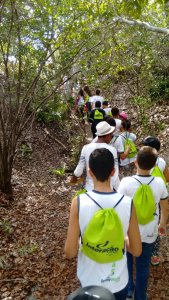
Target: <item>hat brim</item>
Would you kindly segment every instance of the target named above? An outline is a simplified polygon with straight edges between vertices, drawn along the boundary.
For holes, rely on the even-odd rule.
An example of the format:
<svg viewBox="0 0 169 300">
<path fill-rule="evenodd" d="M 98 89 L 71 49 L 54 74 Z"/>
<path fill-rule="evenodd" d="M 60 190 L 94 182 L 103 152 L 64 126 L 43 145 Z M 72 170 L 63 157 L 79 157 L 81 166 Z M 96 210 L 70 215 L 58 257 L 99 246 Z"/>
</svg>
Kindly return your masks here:
<svg viewBox="0 0 169 300">
<path fill-rule="evenodd" d="M 109 134 L 113 132 L 114 130 L 115 132 L 115 127 L 113 126 L 111 126 L 111 129 L 106 132 L 98 133 L 96 131 L 95 135 L 100 136 L 104 136 Z"/>
</svg>

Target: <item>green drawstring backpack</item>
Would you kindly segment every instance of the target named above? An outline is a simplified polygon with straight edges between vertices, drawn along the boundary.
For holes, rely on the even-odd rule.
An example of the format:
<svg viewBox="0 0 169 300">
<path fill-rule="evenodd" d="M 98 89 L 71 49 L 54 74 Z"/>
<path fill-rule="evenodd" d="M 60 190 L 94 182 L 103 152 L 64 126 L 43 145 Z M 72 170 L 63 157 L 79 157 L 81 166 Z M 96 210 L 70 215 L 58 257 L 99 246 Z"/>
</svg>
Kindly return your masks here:
<svg viewBox="0 0 169 300">
<path fill-rule="evenodd" d="M 124 196 L 123 195 L 113 208 L 102 208 L 91 196 L 86 193 L 86 195 L 101 209 L 94 213 L 94 214 L 85 230 L 81 240 L 82 240 L 82 245 L 81 250 L 86 256 L 95 261 L 99 263 L 108 263 L 116 261 L 122 259 L 124 254 L 124 236 L 122 224 L 120 219 L 118 215 L 115 210 L 115 207 L 120 203 Z M 80 195 L 79 197 L 79 205 L 80 203 Z"/>
<path fill-rule="evenodd" d="M 158 165 L 158 161 L 157 159 L 157 163 L 153 169 L 151 173 L 151 175 L 155 177 L 159 177 L 162 178 L 166 186 L 167 186 L 167 183 L 165 177 L 163 173 L 159 167 Z"/>
<path fill-rule="evenodd" d="M 133 141 L 129 139 L 129 134 L 128 137 L 126 132 L 126 137 L 122 135 L 121 135 L 125 140 L 124 144 L 124 148 L 126 151 L 126 146 L 130 145 L 128 146 L 130 146 L 130 151 L 127 157 L 127 158 L 131 158 L 135 157 L 137 153 L 137 149 L 136 146 Z"/>
<path fill-rule="evenodd" d="M 103 113 L 101 112 L 97 109 L 94 111 L 94 120 L 103 120 Z"/>
<path fill-rule="evenodd" d="M 133 201 L 136 211 L 137 218 L 140 225 L 145 225 L 149 223 L 154 220 L 154 216 L 156 212 L 156 207 L 154 198 L 152 190 L 150 186 L 150 183 L 154 180 L 154 176 L 148 184 L 142 184 L 138 179 L 133 176 L 133 178 L 137 180 L 140 184 L 140 185 L 136 191 L 135 195 L 134 196 Z"/>
</svg>

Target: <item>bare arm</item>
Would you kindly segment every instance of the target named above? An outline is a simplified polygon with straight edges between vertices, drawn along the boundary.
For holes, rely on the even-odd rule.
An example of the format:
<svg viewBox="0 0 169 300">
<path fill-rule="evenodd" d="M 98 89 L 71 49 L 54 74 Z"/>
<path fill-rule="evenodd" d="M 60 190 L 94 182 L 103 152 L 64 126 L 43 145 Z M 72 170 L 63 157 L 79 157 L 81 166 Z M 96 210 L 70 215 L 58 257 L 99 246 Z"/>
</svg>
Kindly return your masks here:
<svg viewBox="0 0 169 300">
<path fill-rule="evenodd" d="M 161 234 L 165 234 L 166 232 L 166 225 L 168 217 L 168 199 L 164 200 L 161 200 L 160 202 L 161 214 L 159 228 L 159 233 Z"/>
<path fill-rule="evenodd" d="M 78 217 L 77 198 L 78 197 L 74 198 L 71 205 L 69 223 L 67 235 L 67 238 L 65 243 L 65 247 L 64 249 L 66 257 L 70 259 L 74 257 L 76 257 L 78 250 L 78 242 L 80 234 L 80 230 L 78 218 Z"/>
<path fill-rule="evenodd" d="M 167 166 L 166 166 L 163 172 L 165 178 L 168 183 L 169 181 L 169 170 Z"/>
<path fill-rule="evenodd" d="M 132 207 L 131 219 L 130 220 L 128 232 L 127 247 L 127 251 L 134 255 L 135 256 L 140 256 L 142 251 L 142 245 L 141 240 L 138 223 L 136 215 L 136 213 L 134 205 Z"/>
<path fill-rule="evenodd" d="M 123 160 L 126 158 L 127 158 L 128 154 L 129 156 L 130 151 L 130 147 L 131 146 L 127 145 L 126 150 L 122 153 L 120 155 L 120 159 Z"/>
</svg>

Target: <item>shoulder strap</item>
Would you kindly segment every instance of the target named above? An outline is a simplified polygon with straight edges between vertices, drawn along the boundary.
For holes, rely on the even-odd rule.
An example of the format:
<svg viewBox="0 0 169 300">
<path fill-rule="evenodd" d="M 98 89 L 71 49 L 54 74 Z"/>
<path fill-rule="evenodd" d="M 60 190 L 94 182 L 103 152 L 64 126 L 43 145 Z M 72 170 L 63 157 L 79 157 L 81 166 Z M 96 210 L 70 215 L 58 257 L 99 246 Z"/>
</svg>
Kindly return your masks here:
<svg viewBox="0 0 169 300">
<path fill-rule="evenodd" d="M 160 167 L 158 166 L 159 164 L 159 157 L 157 157 L 156 166 Z"/>
<path fill-rule="evenodd" d="M 114 139 L 113 142 L 114 144 L 118 138 L 118 136 L 114 136 L 113 139 Z"/>
<path fill-rule="evenodd" d="M 99 203 L 98 203 L 87 193 L 85 194 L 98 206 L 102 209 L 104 208 L 102 207 L 101 207 Z M 113 207 L 113 208 L 117 207 L 117 206 L 121 201 L 123 199 L 124 195 L 123 195 Z"/>
<path fill-rule="evenodd" d="M 136 180 L 142 185 L 143 183 L 136 178 L 137 177 L 132 176 L 132 178 L 134 178 Z M 154 180 L 154 176 L 150 181 L 151 182 L 147 183 L 147 185 L 151 185 L 149 184 Z"/>
<path fill-rule="evenodd" d="M 85 194 L 98 206 L 102 209 L 103 209 L 91 196 L 87 193 Z"/>
<path fill-rule="evenodd" d="M 125 136 L 121 134 L 120 136 L 124 138 L 125 139 L 127 138 Z"/>
</svg>

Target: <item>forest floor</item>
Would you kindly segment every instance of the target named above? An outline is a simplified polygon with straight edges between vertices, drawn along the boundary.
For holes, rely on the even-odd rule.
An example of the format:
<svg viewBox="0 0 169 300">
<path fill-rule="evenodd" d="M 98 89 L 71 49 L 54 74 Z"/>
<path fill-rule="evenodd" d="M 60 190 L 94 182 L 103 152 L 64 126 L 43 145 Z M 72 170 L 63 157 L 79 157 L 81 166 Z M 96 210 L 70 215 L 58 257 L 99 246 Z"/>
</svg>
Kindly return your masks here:
<svg viewBox="0 0 169 300">
<path fill-rule="evenodd" d="M 10 205 L 6 205 L 4 196 L 0 194 L 0 231 L 1 235 L 0 248 L 0 300 L 64 300 L 68 294 L 80 286 L 76 276 L 76 259 L 70 261 L 65 258 L 63 252 L 67 229 L 71 199 L 74 193 L 74 188 L 68 186 L 66 177 L 61 178 L 51 173 L 50 169 L 55 169 L 61 166 L 62 163 L 67 161 L 68 153 L 46 135 L 42 126 L 36 124 L 33 129 L 32 134 L 32 155 L 29 157 L 20 156 L 15 163 L 13 174 L 13 180 L 14 200 Z M 167 236 L 161 240 L 160 259 L 160 265 L 155 267 L 151 267 L 149 285 L 148 291 L 150 300 L 165 300 L 169 299 L 169 291 L 168 287 L 169 277 L 169 242 Z M 54 127 L 51 134 L 66 143 L 66 137 Z M 168 148 L 164 140 L 163 155 L 168 160 Z M 165 137 L 168 136 L 166 132 Z"/>
</svg>

